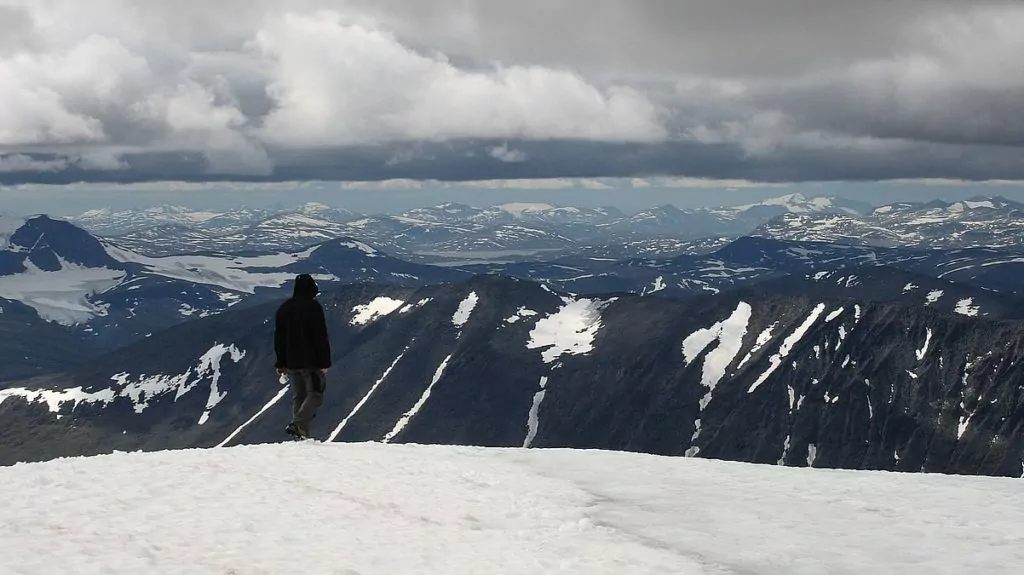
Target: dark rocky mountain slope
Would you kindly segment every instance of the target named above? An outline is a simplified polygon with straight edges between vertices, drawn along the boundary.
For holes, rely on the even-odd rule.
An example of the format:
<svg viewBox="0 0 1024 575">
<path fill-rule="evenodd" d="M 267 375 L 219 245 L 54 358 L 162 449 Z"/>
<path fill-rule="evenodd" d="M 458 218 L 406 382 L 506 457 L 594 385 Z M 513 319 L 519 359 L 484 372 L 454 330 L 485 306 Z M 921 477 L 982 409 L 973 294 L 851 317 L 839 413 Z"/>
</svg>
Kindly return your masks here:
<svg viewBox="0 0 1024 575">
<path fill-rule="evenodd" d="M 329 440 L 614 449 L 801 466 L 1022 476 L 1024 453 L 1024 330 L 1021 323 L 960 316 L 918 306 L 814 299 L 749 290 L 682 301 L 626 295 L 581 299 L 553 292 L 532 282 L 479 276 L 465 283 L 432 287 L 353 286 L 323 295 L 335 349 L 326 402 L 314 424 L 314 433 Z M 60 376 L 40 377 L 0 392 L 0 463 L 122 450 L 206 447 L 282 440 L 289 409 L 288 396 L 274 374 L 271 343 L 273 304 L 235 310 L 175 327 Z"/>
</svg>

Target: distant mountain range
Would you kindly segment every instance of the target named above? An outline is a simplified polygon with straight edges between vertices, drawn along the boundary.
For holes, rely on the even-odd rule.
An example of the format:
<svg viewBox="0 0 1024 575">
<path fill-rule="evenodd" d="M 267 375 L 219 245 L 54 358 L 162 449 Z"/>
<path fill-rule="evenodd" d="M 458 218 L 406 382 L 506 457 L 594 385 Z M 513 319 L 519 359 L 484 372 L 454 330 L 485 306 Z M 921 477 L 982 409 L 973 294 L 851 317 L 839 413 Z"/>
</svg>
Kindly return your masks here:
<svg viewBox="0 0 1024 575">
<path fill-rule="evenodd" d="M 152 256 L 208 251 L 232 252 L 300 249 L 334 237 L 355 237 L 385 252 L 426 263 L 465 262 L 482 253 L 486 258 L 545 259 L 553 255 L 593 252 L 599 246 L 618 246 L 617 257 L 664 257 L 691 253 L 701 245 L 695 241 L 708 237 L 736 237 L 746 234 L 775 217 L 786 214 L 860 214 L 871 210 L 871 206 L 834 198 L 808 198 L 797 193 L 749 205 L 722 208 L 682 210 L 667 204 L 627 216 L 615 208 L 558 207 L 547 204 L 511 204 L 482 208 L 453 203 L 413 209 L 402 213 L 364 216 L 318 204 L 307 204 L 294 210 L 256 210 L 244 208 L 223 213 L 190 210 L 176 206 L 124 211 L 94 210 L 73 219 L 73 223 L 135 251 Z"/>
<path fill-rule="evenodd" d="M 23 321 L 35 338 L 57 337 L 53 323 L 63 330 L 58 340 L 70 345 L 79 340 L 83 352 L 63 354 L 68 361 L 84 353 L 117 348 L 189 320 L 285 297 L 288 281 L 298 273 L 313 273 L 325 286 L 370 283 L 419 287 L 461 281 L 475 275 L 502 275 L 540 282 L 551 288 L 586 295 L 624 293 L 677 298 L 727 292 L 766 282 L 784 282 L 786 294 L 918 304 L 948 313 L 1001 319 L 1021 317 L 1020 295 L 1024 290 L 1024 249 L 984 248 L 927 251 L 834 243 L 781 241 L 762 237 L 720 238 L 692 242 L 694 254 L 668 258 L 622 258 L 622 249 L 593 247 L 583 255 L 558 258 L 546 262 L 474 263 L 445 267 L 414 264 L 388 255 L 360 241 L 346 238 L 327 239 L 303 249 L 231 253 L 214 252 L 156 257 L 142 255 L 107 239 L 98 238 L 71 223 L 40 216 L 24 220 L 6 219 L 0 254 L 0 297 L 21 307 L 1 319 Z M 36 361 L 19 346 L 0 348 L 1 381 L 26 373 L 15 365 L 30 365 L 36 373 L 66 365 L 67 361 Z M 25 320 L 26 309 L 37 317 Z"/>
<path fill-rule="evenodd" d="M 60 325 L 102 349 L 110 349 L 196 317 L 212 315 L 239 304 L 251 304 L 284 297 L 281 288 L 298 273 L 310 273 L 325 285 L 367 282 L 409 285 L 452 282 L 469 276 L 466 272 L 405 262 L 390 257 L 361 242 L 345 238 L 330 239 L 298 251 L 229 254 L 209 253 L 155 257 L 146 257 L 94 236 L 71 223 L 40 216 L 24 220 L 7 219 L 0 250 L 0 296 L 32 309 L 40 319 Z"/>
<path fill-rule="evenodd" d="M 628 216 L 614 210 L 515 204 L 485 208 L 449 204 L 392 215 L 362 216 L 315 204 L 288 211 L 240 210 L 216 215 L 166 207 L 147 211 L 140 228 L 133 214 L 95 211 L 82 217 L 95 231 L 50 217 L 0 218 L 0 463 L 112 451 L 279 441 L 287 413 L 286 390 L 275 378 L 271 346 L 272 314 L 298 272 L 320 279 L 335 351 L 327 404 L 315 424 L 331 440 L 618 449 L 790 465 L 1020 476 L 1024 448 L 1024 412 L 1019 406 L 1024 348 L 1024 249 L 1012 240 L 1021 223 L 1017 204 L 997 198 L 955 203 L 899 204 L 871 209 L 827 199 L 790 196 L 750 206 L 685 212 L 666 205 Z"/>
<path fill-rule="evenodd" d="M 1024 411 L 1018 397 L 1024 381 L 1020 361 L 1024 340 L 1021 324 L 943 313 L 925 306 L 779 294 L 768 284 L 727 294 L 679 300 L 622 294 L 586 298 L 560 293 L 533 282 L 482 276 L 461 283 L 419 288 L 351 285 L 323 296 L 335 352 L 324 406 L 313 425 L 324 440 L 610 449 L 799 466 L 1021 476 L 1024 450 Z M 288 415 L 287 391 L 273 374 L 272 316 L 276 303 L 195 320 L 93 360 L 85 366 L 0 389 L 0 463 L 123 450 L 199 447 L 280 441 Z M 821 285 L 854 285 L 854 279 L 822 275 Z"/>
<path fill-rule="evenodd" d="M 780 216 L 761 226 L 753 235 L 793 241 L 811 241 L 887 247 L 907 247 L 927 249 L 942 248 L 1002 247 L 1018 248 L 1024 245 L 1024 204 L 1001 198 L 976 198 L 972 200 L 954 202 L 900 203 L 879 207 L 868 213 L 793 213 Z"/>
</svg>

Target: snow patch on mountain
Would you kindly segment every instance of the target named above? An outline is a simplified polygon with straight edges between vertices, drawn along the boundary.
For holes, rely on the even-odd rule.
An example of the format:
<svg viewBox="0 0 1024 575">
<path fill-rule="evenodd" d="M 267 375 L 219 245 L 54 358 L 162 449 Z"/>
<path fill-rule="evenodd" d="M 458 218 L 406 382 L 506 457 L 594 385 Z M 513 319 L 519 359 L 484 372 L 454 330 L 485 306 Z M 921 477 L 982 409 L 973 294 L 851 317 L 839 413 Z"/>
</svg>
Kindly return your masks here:
<svg viewBox="0 0 1024 575">
<path fill-rule="evenodd" d="M 776 322 L 764 329 L 758 336 L 755 341 L 755 344 L 740 363 L 737 369 L 741 369 L 745 365 L 751 360 L 753 356 L 772 340 L 773 335 L 773 331 L 777 326 L 779 322 Z"/>
<path fill-rule="evenodd" d="M 203 425 L 209 418 L 211 411 L 226 397 L 227 393 L 220 391 L 218 386 L 221 376 L 221 360 L 227 354 L 233 363 L 239 363 L 245 356 L 245 352 L 237 349 L 234 345 L 228 346 L 217 344 L 201 357 L 197 369 L 197 377 L 202 378 L 210 376 L 210 393 L 205 409 L 199 420 L 199 425 Z"/>
<path fill-rule="evenodd" d="M 528 412 L 527 434 L 523 444 L 523 448 L 531 448 L 539 428 L 539 415 L 541 406 L 546 395 L 549 378 L 545 375 L 539 382 L 540 389 L 534 396 L 530 411 Z"/>
<path fill-rule="evenodd" d="M 717 341 L 718 345 L 704 358 L 701 384 L 708 390 L 699 403 L 700 410 L 694 424 L 695 430 L 691 440 L 691 446 L 686 455 L 692 457 L 699 453 L 699 448 L 695 444 L 699 438 L 701 430 L 701 415 L 712 399 L 714 390 L 725 374 L 727 369 L 735 360 L 742 348 L 743 339 L 747 333 L 748 325 L 752 315 L 752 306 L 742 301 L 729 318 L 710 327 L 693 333 L 684 340 L 682 347 L 685 362 L 688 366 L 713 343 Z"/>
<path fill-rule="evenodd" d="M 71 410 L 74 411 L 80 404 L 94 404 L 98 403 L 107 404 L 115 399 L 116 391 L 111 389 L 105 389 L 95 392 L 86 392 L 80 387 L 61 390 L 47 390 L 16 388 L 0 389 L 0 404 L 10 398 L 19 398 L 28 403 L 41 403 L 47 405 L 49 412 L 58 414 L 65 404 L 71 403 Z"/>
<path fill-rule="evenodd" d="M 356 241 L 346 241 L 339 244 L 345 247 L 363 252 L 370 257 L 383 257 L 382 253 L 368 245 L 362 242 Z"/>
<path fill-rule="evenodd" d="M 584 355 L 593 350 L 593 342 L 602 325 L 600 312 L 618 298 L 606 301 L 583 299 L 563 298 L 564 304 L 557 312 L 539 320 L 530 334 L 530 338 L 526 349 L 543 349 L 542 356 L 545 363 L 553 363 L 564 355 Z"/>
<path fill-rule="evenodd" d="M 402 307 L 399 311 L 400 314 L 405 314 L 422 307 L 432 301 L 432 298 L 424 298 L 417 302 L 409 303 Z"/>
<path fill-rule="evenodd" d="M 826 305 L 822 303 L 817 305 L 800 326 L 789 336 L 784 341 L 778 352 L 769 359 L 770 365 L 768 369 L 750 386 L 747 393 L 752 393 L 772 375 L 789 355 L 793 349 L 802 339 L 806 333 L 817 321 L 826 308 Z"/>
<path fill-rule="evenodd" d="M 353 326 L 364 326 L 377 320 L 393 313 L 407 304 L 404 301 L 382 296 L 377 298 L 366 304 L 356 305 L 352 310 L 353 316 L 349 323 Z"/>
<path fill-rule="evenodd" d="M 649 288 L 645 288 L 644 293 L 646 295 L 648 295 L 666 290 L 667 289 L 667 285 L 665 281 L 664 276 L 658 276 Z"/>
<path fill-rule="evenodd" d="M 530 310 L 524 307 L 520 307 L 517 311 L 515 315 L 511 316 L 504 321 L 508 324 L 514 324 L 523 319 L 539 315 L 536 311 Z"/>
<path fill-rule="evenodd" d="M 289 392 L 290 388 L 288 382 L 287 376 L 282 374 L 279 379 L 281 386 L 274 397 L 263 406 L 259 411 L 233 431 L 226 439 L 216 446 L 219 448 L 226 446 L 246 428 L 259 418 L 264 413 L 270 409 L 280 401 Z"/>
<path fill-rule="evenodd" d="M 69 326 L 80 324 L 107 313 L 107 306 L 93 303 L 89 298 L 117 286 L 127 276 L 124 271 L 105 268 L 91 268 L 72 263 L 58 257 L 61 269 L 57 271 L 46 271 L 39 268 L 29 260 L 24 261 L 25 272 L 0 277 L 0 298 L 19 301 L 33 308 L 45 320 Z"/>
<path fill-rule="evenodd" d="M 973 303 L 974 302 L 973 298 L 966 298 L 958 301 L 954 311 L 958 314 L 970 317 L 975 317 L 979 315 L 981 308 Z"/>
<path fill-rule="evenodd" d="M 361 399 L 348 415 L 342 420 L 329 436 L 328 441 L 335 441 L 347 425 L 350 420 L 356 415 L 369 400 L 403 358 L 411 346 L 411 344 L 404 349 L 383 373 L 366 394 Z"/>
<path fill-rule="evenodd" d="M 434 388 L 443 376 L 449 363 L 453 356 L 450 355 L 445 358 L 437 369 L 430 383 L 413 407 L 402 416 L 391 431 L 384 437 L 383 442 L 388 443 L 401 433 L 419 412 L 428 400 Z"/>
<path fill-rule="evenodd" d="M 141 414 L 149 407 L 151 402 L 173 393 L 175 402 L 207 379 L 210 383 L 210 392 L 204 412 L 198 421 L 201 425 L 208 419 L 210 411 L 226 396 L 219 388 L 223 357 L 229 357 L 232 362 L 239 363 L 245 356 L 245 352 L 231 345 L 216 344 L 199 358 L 195 366 L 187 369 L 184 373 L 175 375 L 162 374 L 133 376 L 125 372 L 119 373 L 110 378 L 116 384 L 112 387 L 86 392 L 81 387 L 67 390 L 11 389 L 0 391 L 0 402 L 11 397 L 19 397 L 30 403 L 45 403 L 51 413 L 60 415 L 63 406 L 70 402 L 72 412 L 83 404 L 101 404 L 108 406 L 120 398 L 130 401 L 136 414 Z"/>
<path fill-rule="evenodd" d="M 452 318 L 452 324 L 456 327 L 460 328 L 464 327 L 469 320 L 472 313 L 478 305 L 480 298 L 476 292 L 471 292 L 460 304 Z"/>
<path fill-rule="evenodd" d="M 926 356 L 930 346 L 933 335 L 933 332 L 931 328 L 927 328 L 926 332 L 926 336 L 924 341 L 922 347 L 915 352 L 915 356 L 919 362 L 924 360 Z"/>
</svg>

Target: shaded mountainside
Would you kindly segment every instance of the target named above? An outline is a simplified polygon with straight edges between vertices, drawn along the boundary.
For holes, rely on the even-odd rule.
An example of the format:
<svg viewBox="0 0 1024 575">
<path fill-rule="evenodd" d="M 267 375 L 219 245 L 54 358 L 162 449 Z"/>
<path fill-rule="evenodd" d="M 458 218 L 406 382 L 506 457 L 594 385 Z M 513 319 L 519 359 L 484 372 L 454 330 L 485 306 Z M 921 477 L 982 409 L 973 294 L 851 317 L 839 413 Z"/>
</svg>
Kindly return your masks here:
<svg viewBox="0 0 1024 575">
<path fill-rule="evenodd" d="M 683 301 L 625 295 L 586 300 L 558 294 L 531 282 L 480 276 L 462 284 L 427 287 L 352 286 L 323 296 L 335 349 L 326 402 L 313 426 L 316 434 L 328 440 L 610 449 L 803 466 L 1021 476 L 1024 451 L 1024 331 L 1021 324 L 943 314 L 917 305 L 840 302 L 747 291 Z M 289 397 L 273 372 L 271 319 L 276 303 L 189 322 L 90 363 L 90 367 L 0 392 L 0 463 L 87 453 L 279 441 L 289 417 Z"/>
<path fill-rule="evenodd" d="M 8 382 L 58 370 L 65 370 L 81 364 L 96 353 L 91 343 L 84 341 L 61 326 L 41 319 L 34 310 L 18 302 L 0 298 L 0 373 L 0 389 Z"/>
<path fill-rule="evenodd" d="M 908 306 L 920 306 L 947 314 L 996 319 L 1024 319 L 1024 297 L 1003 293 L 885 266 L 867 266 L 819 273 L 803 276 L 788 276 L 759 284 L 758 289 L 771 293 L 825 299 L 899 303 Z"/>
</svg>

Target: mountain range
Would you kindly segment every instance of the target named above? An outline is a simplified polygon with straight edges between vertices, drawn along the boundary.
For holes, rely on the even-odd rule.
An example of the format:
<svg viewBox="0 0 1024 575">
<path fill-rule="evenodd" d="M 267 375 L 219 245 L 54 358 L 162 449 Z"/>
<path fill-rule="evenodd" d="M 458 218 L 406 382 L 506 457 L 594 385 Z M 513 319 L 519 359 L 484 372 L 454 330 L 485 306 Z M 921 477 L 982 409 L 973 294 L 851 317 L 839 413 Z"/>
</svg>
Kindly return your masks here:
<svg viewBox="0 0 1024 575">
<path fill-rule="evenodd" d="M 1020 400 L 1024 271 L 1024 249 L 990 240 L 1017 226 L 1012 205 L 997 199 L 859 210 L 827 200 L 791 198 L 716 214 L 722 221 L 765 209 L 785 209 L 750 235 L 697 237 L 644 235 L 642 221 L 681 221 L 666 207 L 635 214 L 523 204 L 481 209 L 455 204 L 319 225 L 346 216 L 322 205 L 268 216 L 251 225 L 239 214 L 189 214 L 180 210 L 151 210 L 152 221 L 173 218 L 146 228 L 152 245 L 171 243 L 157 229 L 229 230 L 243 246 L 251 236 L 257 248 L 277 236 L 274 248 L 153 255 L 120 243 L 125 236 L 100 237 L 73 223 L 42 216 L 0 219 L 0 422 L 0 463 L 121 450 L 147 450 L 276 441 L 287 418 L 286 389 L 272 371 L 271 318 L 295 274 L 309 273 L 320 279 L 335 351 L 328 401 L 315 425 L 324 440 L 610 449 L 800 466 L 1021 476 L 1024 445 Z M 878 245 L 836 237 L 795 235 L 793 221 L 869 221 L 874 217 L 901 222 L 909 245 Z M 363 229 L 371 236 L 388 226 L 391 245 L 447 245 L 476 259 L 427 266 L 339 232 Z M 631 256 L 627 247 L 573 240 L 582 229 L 614 230 L 602 237 L 634 237 L 686 249 L 673 257 Z M 950 235 L 939 221 L 988 222 L 976 245 L 963 241 L 926 247 L 921 234 Z M 574 244 L 573 251 L 515 254 L 481 255 L 473 234 L 540 251 L 551 238 Z M 307 234 L 309 244 L 288 246 L 279 236 Z"/>
<path fill-rule="evenodd" d="M 871 206 L 837 198 L 809 198 L 797 193 L 755 204 L 733 207 L 687 210 L 664 204 L 629 216 L 614 208 L 557 207 L 548 204 L 520 203 L 481 208 L 455 203 L 413 209 L 397 214 L 360 215 L 316 203 L 303 205 L 296 209 L 255 209 L 245 208 L 219 213 L 170 206 L 126 211 L 92 210 L 70 220 L 82 227 L 140 253 L 153 256 L 202 251 L 285 250 L 302 248 L 335 237 L 356 237 L 383 251 L 424 262 L 466 261 L 466 254 L 503 254 L 518 259 L 542 259 L 555 255 L 593 251 L 595 246 L 619 246 L 617 256 L 632 257 L 677 255 L 690 252 L 700 239 L 711 236 L 735 237 L 748 233 L 774 217 L 785 214 L 859 214 L 870 210 Z"/>
<path fill-rule="evenodd" d="M 1024 242 L 1024 204 L 1001 198 L 978 197 L 971 200 L 953 202 L 899 203 L 878 207 L 867 213 L 793 213 L 783 215 L 764 224 L 752 234 L 775 239 L 840 243 L 886 247 L 902 247 L 932 249 L 959 249 L 977 247 L 1000 248 L 1019 248 Z"/>
<path fill-rule="evenodd" d="M 770 286 L 686 300 L 621 295 L 587 298 L 555 292 L 537 283 L 482 275 L 462 283 L 423 287 L 352 285 L 323 295 L 335 351 L 327 388 L 327 401 L 313 425 L 322 440 L 606 449 L 800 466 L 1021 476 L 1024 457 L 1024 410 L 1022 406 L 1024 332 L 1019 323 L 945 314 L 920 306 L 779 295 Z M 273 372 L 272 319 L 275 303 L 192 321 L 96 359 L 87 366 L 0 390 L 0 461 L 7 463 L 77 454 L 279 441 L 289 414 L 286 391 Z"/>
<path fill-rule="evenodd" d="M 195 317 L 211 316 L 239 304 L 249 304 L 284 297 L 281 287 L 298 273 L 310 273 L 325 285 L 366 282 L 418 285 L 456 280 L 469 276 L 465 272 L 404 262 L 388 256 L 359 241 L 343 238 L 331 239 L 294 252 L 203 253 L 157 257 L 144 256 L 97 237 L 68 222 L 39 216 L 16 222 L 9 218 L 0 249 L 0 297 L 33 309 L 37 320 L 66 327 L 68 332 L 101 349 L 111 349 Z M 0 381 L 8 375 L 0 369 Z"/>
</svg>

